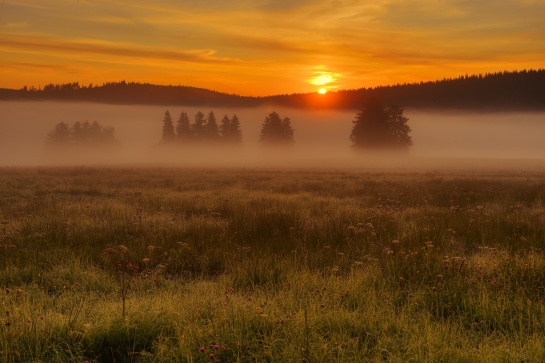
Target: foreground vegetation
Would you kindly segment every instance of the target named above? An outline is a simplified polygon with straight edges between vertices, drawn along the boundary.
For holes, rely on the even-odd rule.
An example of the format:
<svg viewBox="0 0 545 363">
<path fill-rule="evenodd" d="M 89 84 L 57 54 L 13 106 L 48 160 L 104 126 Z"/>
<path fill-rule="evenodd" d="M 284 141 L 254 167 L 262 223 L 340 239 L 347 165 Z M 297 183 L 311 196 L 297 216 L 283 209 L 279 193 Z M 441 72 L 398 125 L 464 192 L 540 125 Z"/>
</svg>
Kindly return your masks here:
<svg viewBox="0 0 545 363">
<path fill-rule="evenodd" d="M 545 361 L 545 178 L 541 174 L 489 173 L 485 175 L 441 173 L 310 171 L 135 169 L 26 169 L 2 168 L 0 174 L 0 303 L 3 309 L 0 321 L 0 362 L 158 362 L 310 362 L 415 361 L 478 362 Z"/>
</svg>

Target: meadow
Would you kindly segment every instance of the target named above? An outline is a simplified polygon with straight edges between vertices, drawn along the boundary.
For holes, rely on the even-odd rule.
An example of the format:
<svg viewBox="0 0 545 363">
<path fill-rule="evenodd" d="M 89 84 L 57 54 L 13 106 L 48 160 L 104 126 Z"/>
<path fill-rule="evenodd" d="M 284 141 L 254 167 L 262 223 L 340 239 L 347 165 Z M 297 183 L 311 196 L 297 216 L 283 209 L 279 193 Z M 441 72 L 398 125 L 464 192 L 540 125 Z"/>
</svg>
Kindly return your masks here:
<svg viewBox="0 0 545 363">
<path fill-rule="evenodd" d="M 209 362 L 545 362 L 545 171 L 471 171 L 347 170 L 119 168 L 79 167 L 51 168 L 0 168 L 0 305 L 0 362 Z"/>
</svg>

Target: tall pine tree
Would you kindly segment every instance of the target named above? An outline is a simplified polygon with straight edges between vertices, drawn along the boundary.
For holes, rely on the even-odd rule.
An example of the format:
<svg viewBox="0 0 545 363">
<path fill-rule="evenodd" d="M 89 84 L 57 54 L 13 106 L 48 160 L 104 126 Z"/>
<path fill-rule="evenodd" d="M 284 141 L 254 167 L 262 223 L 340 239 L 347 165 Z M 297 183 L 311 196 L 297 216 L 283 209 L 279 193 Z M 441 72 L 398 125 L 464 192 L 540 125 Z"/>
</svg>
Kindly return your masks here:
<svg viewBox="0 0 545 363">
<path fill-rule="evenodd" d="M 222 141 L 226 143 L 229 142 L 231 126 L 231 122 L 226 114 L 224 116 L 219 126 L 219 131 Z"/>
<path fill-rule="evenodd" d="M 175 141 L 176 136 L 174 131 L 174 127 L 171 115 L 169 111 L 167 110 L 163 119 L 162 141 L 162 142 L 166 143 L 170 143 Z"/>
<path fill-rule="evenodd" d="M 183 112 L 182 112 L 177 122 L 176 129 L 176 136 L 178 141 L 185 144 L 186 143 L 190 142 L 193 138 L 193 134 L 190 123 L 187 113 Z"/>
<path fill-rule="evenodd" d="M 195 122 L 191 126 L 193 133 L 195 141 L 196 141 L 200 142 L 205 140 L 206 132 L 206 128 L 204 115 L 203 113 L 199 111 L 195 116 Z"/>
<path fill-rule="evenodd" d="M 230 138 L 233 143 L 242 143 L 242 133 L 240 127 L 240 122 L 236 114 L 234 114 L 230 121 Z"/>
<path fill-rule="evenodd" d="M 213 143 L 218 141 L 219 139 L 219 132 L 217 123 L 216 118 L 213 112 L 211 111 L 208 116 L 206 125 L 205 129 L 206 133 L 206 138 L 205 136 L 206 141 L 211 142 Z"/>
</svg>

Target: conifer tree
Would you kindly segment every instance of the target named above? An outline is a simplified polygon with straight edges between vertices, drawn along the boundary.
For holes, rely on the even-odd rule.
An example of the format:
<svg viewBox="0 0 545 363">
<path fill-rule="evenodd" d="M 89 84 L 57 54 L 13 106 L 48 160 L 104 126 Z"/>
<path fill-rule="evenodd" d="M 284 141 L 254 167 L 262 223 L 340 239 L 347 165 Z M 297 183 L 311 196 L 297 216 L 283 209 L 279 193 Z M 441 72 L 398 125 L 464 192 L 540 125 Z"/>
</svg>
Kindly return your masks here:
<svg viewBox="0 0 545 363">
<path fill-rule="evenodd" d="M 272 111 L 266 118 L 262 126 L 262 129 L 260 135 L 260 142 L 266 145 L 285 145 L 294 143 L 293 134 L 294 136 L 294 131 L 291 125 L 291 120 L 287 117 L 281 119 L 278 113 Z"/>
<path fill-rule="evenodd" d="M 221 138 L 224 142 L 228 142 L 229 138 L 231 123 L 227 115 L 224 115 L 224 116 L 221 121 L 219 127 L 219 131 Z"/>
<path fill-rule="evenodd" d="M 403 115 L 404 110 L 398 106 L 383 107 L 382 103 L 376 97 L 370 97 L 365 103 L 353 122 L 353 127 L 349 138 L 355 148 L 364 149 L 390 149 L 407 150 L 412 144 L 412 140 L 409 134 L 411 130 L 407 124 L 408 118 Z"/>
<path fill-rule="evenodd" d="M 191 126 L 195 140 L 199 142 L 204 140 L 206 135 L 206 128 L 204 115 L 203 113 L 199 111 L 195 116 L 195 122 Z"/>
<path fill-rule="evenodd" d="M 242 133 L 240 127 L 240 122 L 236 114 L 234 114 L 230 121 L 230 139 L 231 139 L 233 143 L 242 143 Z M 292 134 L 293 136 L 293 131 Z"/>
<path fill-rule="evenodd" d="M 173 142 L 175 140 L 175 136 L 174 127 L 171 115 L 169 111 L 167 110 L 163 119 L 162 141 L 162 142 L 167 143 Z"/>
<path fill-rule="evenodd" d="M 187 113 L 183 112 L 182 112 L 177 122 L 176 129 L 177 139 L 179 142 L 186 143 L 192 140 L 193 136 L 193 134 L 190 123 Z"/>
<path fill-rule="evenodd" d="M 80 121 L 76 121 L 78 122 L 75 122 L 71 129 L 71 138 L 74 143 L 81 143 L 83 139 L 84 136 L 83 133 L 82 125 Z"/>
<path fill-rule="evenodd" d="M 52 146 L 64 146 L 69 145 L 71 136 L 70 129 L 67 123 L 61 122 L 55 126 L 54 130 L 47 134 L 46 144 Z"/>
<path fill-rule="evenodd" d="M 219 132 L 217 123 L 216 118 L 213 112 L 214 111 L 211 111 L 208 116 L 206 126 L 205 124 L 205 128 L 206 136 L 205 137 L 206 141 L 211 142 L 217 142 L 219 138 Z"/>
</svg>

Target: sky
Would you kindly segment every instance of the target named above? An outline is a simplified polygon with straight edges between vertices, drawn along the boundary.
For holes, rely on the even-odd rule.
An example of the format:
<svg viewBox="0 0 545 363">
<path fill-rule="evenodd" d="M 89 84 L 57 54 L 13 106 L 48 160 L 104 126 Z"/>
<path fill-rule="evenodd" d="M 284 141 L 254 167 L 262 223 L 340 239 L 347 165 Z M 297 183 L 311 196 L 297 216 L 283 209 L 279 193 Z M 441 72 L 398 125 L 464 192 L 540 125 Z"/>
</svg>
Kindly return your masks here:
<svg viewBox="0 0 545 363">
<path fill-rule="evenodd" d="M 0 88 L 40 87 L 46 84 L 76 82 L 84 85 L 125 80 L 158 84 L 186 85 L 242 95 L 257 96 L 348 89 L 434 80 L 469 74 L 545 68 L 545 0 L 228 0 L 0 0 Z"/>
</svg>

